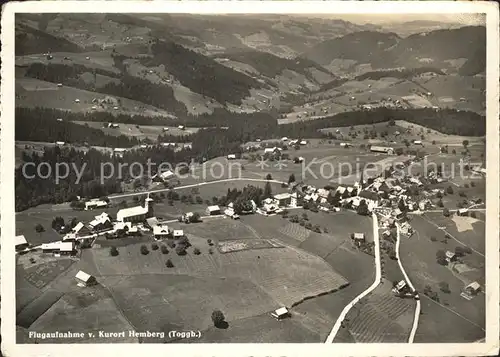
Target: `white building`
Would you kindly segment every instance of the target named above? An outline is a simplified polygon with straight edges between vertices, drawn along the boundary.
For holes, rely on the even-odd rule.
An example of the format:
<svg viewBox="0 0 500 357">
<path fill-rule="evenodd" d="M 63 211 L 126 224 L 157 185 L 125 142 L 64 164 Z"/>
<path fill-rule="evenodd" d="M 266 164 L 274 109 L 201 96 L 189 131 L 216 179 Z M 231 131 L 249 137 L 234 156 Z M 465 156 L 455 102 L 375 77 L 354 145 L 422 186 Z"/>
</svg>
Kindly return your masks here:
<svg viewBox="0 0 500 357">
<path fill-rule="evenodd" d="M 112 227 L 111 226 L 111 221 L 109 215 L 105 212 L 104 212 L 99 215 L 95 216 L 93 221 L 89 222 L 89 226 L 92 230 L 97 231 L 103 230 L 103 229 Z"/>
<path fill-rule="evenodd" d="M 370 151 L 380 153 L 384 153 L 390 155 L 394 155 L 394 149 L 390 147 L 376 146 L 371 146 L 370 149 Z"/>
<path fill-rule="evenodd" d="M 230 160 L 234 160 L 236 159 L 236 155 L 234 154 L 229 154 L 228 156 L 227 154 L 227 159 Z"/>
<path fill-rule="evenodd" d="M 41 247 L 43 252 L 46 253 L 62 254 L 67 255 L 74 253 L 75 249 L 75 245 L 74 241 L 58 241 L 54 242 L 48 243 L 42 245 Z"/>
<path fill-rule="evenodd" d="M 22 250 L 26 248 L 28 248 L 29 245 L 24 235 L 18 235 L 16 236 L 15 237 L 15 249 L 18 250 Z"/>
<path fill-rule="evenodd" d="M 177 239 L 178 239 L 184 236 L 184 233 L 182 229 L 177 229 L 173 230 L 173 237 Z"/>
<path fill-rule="evenodd" d="M 167 225 L 157 225 L 153 226 L 153 234 L 155 239 L 164 239 L 169 237 L 170 236 L 170 232 L 169 229 Z"/>
<path fill-rule="evenodd" d="M 271 317 L 272 316 L 278 320 L 280 320 L 286 317 L 290 316 L 290 313 L 286 307 L 281 307 L 271 313 Z"/>
<path fill-rule="evenodd" d="M 108 203 L 106 201 L 100 200 L 94 200 L 95 199 L 85 202 L 85 210 L 91 210 L 97 208 L 106 208 L 108 207 Z"/>
<path fill-rule="evenodd" d="M 95 277 L 80 270 L 76 275 L 75 278 L 77 281 L 78 285 L 82 287 L 89 286 L 96 284 L 97 282 L 95 278 Z"/>
<path fill-rule="evenodd" d="M 291 194 L 289 193 L 281 193 L 275 195 L 274 198 L 275 201 L 278 206 L 286 206 L 290 205 L 291 201 Z"/>
<path fill-rule="evenodd" d="M 219 206 L 218 205 L 215 205 L 207 207 L 206 212 L 207 215 L 217 215 L 221 214 L 221 210 Z"/>
<path fill-rule="evenodd" d="M 147 217 L 150 210 L 150 206 L 149 205 L 152 200 L 149 196 L 146 198 L 144 206 L 138 206 L 119 210 L 117 214 L 117 221 L 126 222 L 137 222 L 144 221 Z"/>
</svg>

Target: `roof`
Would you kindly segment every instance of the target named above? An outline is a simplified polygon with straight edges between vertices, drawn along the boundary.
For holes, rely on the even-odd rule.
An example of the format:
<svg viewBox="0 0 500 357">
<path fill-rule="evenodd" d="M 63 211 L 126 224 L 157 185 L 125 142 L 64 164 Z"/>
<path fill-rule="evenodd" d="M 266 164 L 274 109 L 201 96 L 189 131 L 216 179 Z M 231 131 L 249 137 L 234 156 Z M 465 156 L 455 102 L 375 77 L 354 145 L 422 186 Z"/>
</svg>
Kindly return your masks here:
<svg viewBox="0 0 500 357">
<path fill-rule="evenodd" d="M 275 310 L 275 314 L 279 316 L 282 315 L 288 314 L 289 312 L 287 308 L 286 307 L 282 307 Z"/>
<path fill-rule="evenodd" d="M 183 230 L 179 229 L 173 231 L 173 235 L 174 237 L 183 236 L 184 234 Z"/>
<path fill-rule="evenodd" d="M 122 148 L 116 148 L 115 147 L 114 152 L 123 152 L 127 150 L 128 149 Z"/>
<path fill-rule="evenodd" d="M 371 146 L 370 149 L 372 151 L 385 152 L 392 151 L 395 150 L 391 147 L 375 146 Z"/>
<path fill-rule="evenodd" d="M 66 242 L 60 242 L 59 246 L 59 250 L 62 251 L 68 251 L 70 252 L 74 250 L 74 242 L 70 241 Z"/>
<path fill-rule="evenodd" d="M 147 218 L 146 221 L 149 226 L 152 227 L 156 226 L 158 223 L 158 219 L 155 217 L 150 217 L 152 218 Z"/>
<path fill-rule="evenodd" d="M 354 239 L 363 239 L 365 238 L 365 234 L 363 233 L 354 233 Z"/>
<path fill-rule="evenodd" d="M 24 235 L 19 235 L 15 237 L 15 246 L 20 245 L 26 244 L 28 243 Z"/>
<path fill-rule="evenodd" d="M 466 208 L 462 208 L 458 210 L 460 212 L 458 213 L 463 213 L 468 212 L 468 209 Z"/>
<path fill-rule="evenodd" d="M 466 286 L 466 288 L 475 289 L 473 290 L 478 290 L 480 289 L 480 285 L 479 283 L 475 281 L 475 282 L 472 283 Z"/>
<path fill-rule="evenodd" d="M 103 207 L 101 206 L 106 206 L 109 204 L 105 201 L 99 200 L 92 200 L 84 203 L 86 207 L 92 206 Z"/>
<path fill-rule="evenodd" d="M 220 210 L 220 207 L 217 205 L 212 205 L 214 206 L 209 206 L 206 208 L 210 211 L 216 211 Z"/>
<path fill-rule="evenodd" d="M 84 226 L 85 225 L 81 222 L 80 222 L 73 228 L 73 232 L 78 233 Z"/>
<path fill-rule="evenodd" d="M 164 226 L 155 225 L 153 228 L 153 234 L 156 235 L 161 235 L 168 234 L 169 232 L 168 226 L 164 225 Z"/>
<path fill-rule="evenodd" d="M 75 278 L 76 278 L 85 282 L 87 282 L 92 276 L 80 270 L 76 275 Z"/>
<path fill-rule="evenodd" d="M 445 255 L 446 255 L 447 258 L 453 258 L 455 255 L 456 254 L 450 251 L 446 251 Z"/>
<path fill-rule="evenodd" d="M 287 199 L 291 197 L 291 194 L 289 193 L 282 193 L 274 195 L 274 198 L 278 200 L 285 199 Z"/>
<path fill-rule="evenodd" d="M 168 170 L 167 171 L 160 173 L 159 176 L 163 179 L 165 179 L 171 177 L 175 175 L 172 171 Z"/>
<path fill-rule="evenodd" d="M 145 214 L 148 212 L 148 208 L 141 206 L 137 206 L 135 207 L 127 208 L 119 210 L 117 214 L 117 219 L 137 216 Z"/>
</svg>

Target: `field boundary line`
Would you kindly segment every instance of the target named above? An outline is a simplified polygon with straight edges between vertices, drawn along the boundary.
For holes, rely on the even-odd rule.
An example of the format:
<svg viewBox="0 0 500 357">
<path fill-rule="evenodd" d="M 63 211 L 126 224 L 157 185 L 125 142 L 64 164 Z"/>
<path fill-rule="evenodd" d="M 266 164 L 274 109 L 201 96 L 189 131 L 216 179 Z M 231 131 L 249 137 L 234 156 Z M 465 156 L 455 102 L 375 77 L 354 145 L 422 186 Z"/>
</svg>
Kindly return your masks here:
<svg viewBox="0 0 500 357">
<path fill-rule="evenodd" d="M 375 247 L 375 264 L 376 270 L 375 279 L 372 285 L 365 290 L 350 302 L 342 311 L 339 317 L 335 323 L 332 329 L 325 342 L 326 343 L 332 343 L 341 327 L 342 323 L 350 310 L 351 310 L 353 306 L 370 293 L 381 283 L 382 276 L 381 271 L 380 248 L 378 219 L 376 213 L 372 213 L 373 225 L 373 232 Z"/>
<path fill-rule="evenodd" d="M 400 245 L 401 241 L 400 232 L 400 226 L 398 222 L 396 225 L 397 230 L 397 234 L 396 249 L 395 251 L 399 267 L 406 281 L 410 287 L 413 293 L 415 291 L 414 285 L 411 282 L 402 264 L 400 256 Z M 414 319 L 411 331 L 409 336 L 408 343 L 413 343 L 418 328 L 419 318 L 421 310 L 421 305 L 420 300 L 416 300 L 416 306 L 414 314 Z"/>
<path fill-rule="evenodd" d="M 165 192 L 171 190 L 176 190 L 196 187 L 213 184 L 224 182 L 241 181 L 263 182 L 267 182 L 281 184 L 285 183 L 287 182 L 276 180 L 257 179 L 249 178 L 229 178 L 227 179 L 223 179 L 210 181 L 206 181 L 199 183 L 175 187 L 171 188 L 167 188 L 156 190 L 136 192 L 125 194 L 110 196 L 107 198 L 112 199 L 117 199 L 127 197 L 137 196 L 158 193 Z"/>
<path fill-rule="evenodd" d="M 450 236 L 450 237 L 458 243 L 464 246 L 469 247 L 472 251 L 481 256 L 484 258 L 486 256 L 473 248 L 466 244 L 461 241 L 448 232 L 446 229 L 441 230 Z M 435 223 L 433 222 L 424 215 L 421 215 L 422 218 L 429 223 L 439 229 L 439 226 Z"/>
</svg>

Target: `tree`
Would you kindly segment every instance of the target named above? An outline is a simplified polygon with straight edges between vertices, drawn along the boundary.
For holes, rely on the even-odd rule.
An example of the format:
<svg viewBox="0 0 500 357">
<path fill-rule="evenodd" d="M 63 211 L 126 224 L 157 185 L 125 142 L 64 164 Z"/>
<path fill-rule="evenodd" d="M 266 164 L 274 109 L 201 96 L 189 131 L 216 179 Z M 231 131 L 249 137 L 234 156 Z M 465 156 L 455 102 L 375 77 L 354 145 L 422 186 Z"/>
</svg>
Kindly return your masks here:
<svg viewBox="0 0 500 357">
<path fill-rule="evenodd" d="M 166 262 L 166 266 L 169 268 L 175 267 L 174 266 L 174 265 L 170 259 L 169 258 Z"/>
<path fill-rule="evenodd" d="M 456 246 L 458 247 L 455 247 L 455 254 L 459 257 L 465 256 L 466 253 L 464 247 L 460 246 Z"/>
<path fill-rule="evenodd" d="M 450 216 L 450 212 L 448 208 L 444 208 L 443 210 L 443 214 L 445 217 L 449 217 Z"/>
<path fill-rule="evenodd" d="M 266 182 L 265 186 L 264 187 L 264 191 L 263 195 L 264 199 L 266 198 L 270 198 L 272 195 L 272 190 L 271 186 L 269 182 Z M 269 178 L 265 178 L 268 179 L 269 181 Z"/>
<path fill-rule="evenodd" d="M 295 176 L 293 173 L 291 174 L 290 175 L 288 181 L 289 185 L 290 184 L 296 181 Z"/>
<path fill-rule="evenodd" d="M 198 248 L 194 248 L 193 253 L 196 255 L 200 255 L 201 253 L 201 252 Z"/>
<path fill-rule="evenodd" d="M 220 327 L 224 324 L 225 320 L 225 317 L 223 313 L 219 310 L 214 310 L 212 313 L 211 317 L 214 325 L 216 327 Z"/>
<path fill-rule="evenodd" d="M 449 286 L 449 284 L 443 281 L 439 283 L 439 287 L 442 292 L 449 294 L 451 292 Z"/>
<path fill-rule="evenodd" d="M 110 256 L 115 256 L 119 255 L 119 253 L 118 249 L 114 246 L 110 247 Z"/>
<path fill-rule="evenodd" d="M 169 252 L 167 246 L 163 245 L 161 245 L 161 252 L 164 254 L 168 254 Z"/>
<path fill-rule="evenodd" d="M 437 240 L 437 238 L 435 236 L 431 236 L 430 239 L 432 242 L 436 242 Z"/>
<path fill-rule="evenodd" d="M 450 186 L 448 186 L 446 190 L 447 194 L 453 194 L 454 192 L 453 188 L 450 184 Z"/>
<path fill-rule="evenodd" d="M 192 216 L 190 218 L 190 222 L 192 223 L 196 223 L 201 221 L 201 217 L 199 213 L 198 212 L 194 212 Z"/>
<path fill-rule="evenodd" d="M 213 245 L 212 240 L 213 239 L 207 239 L 207 242 L 209 246 L 212 246 Z"/>
<path fill-rule="evenodd" d="M 462 143 L 464 148 L 467 149 L 468 145 L 469 145 L 469 141 L 467 140 L 463 140 L 463 142 Z"/>
<path fill-rule="evenodd" d="M 35 226 L 35 231 L 40 234 L 45 231 L 45 229 L 40 223 Z"/>
<path fill-rule="evenodd" d="M 140 251 L 142 255 L 146 255 L 149 254 L 149 250 L 148 249 L 145 245 L 141 245 L 140 250 Z"/>
<path fill-rule="evenodd" d="M 157 243 L 152 243 L 151 247 L 153 251 L 154 250 L 155 251 L 159 249 L 159 247 Z"/>
<path fill-rule="evenodd" d="M 368 205 L 367 205 L 365 200 L 362 200 L 359 205 L 357 209 L 357 213 L 360 215 L 364 215 L 365 216 L 369 215 L 369 210 Z"/>
<path fill-rule="evenodd" d="M 440 198 L 438 202 L 437 201 L 437 206 L 440 207 L 444 207 L 444 204 L 442 200 Z"/>
<path fill-rule="evenodd" d="M 270 173 L 266 175 L 266 180 L 272 180 L 272 176 Z"/>
<path fill-rule="evenodd" d="M 308 216 L 307 213 L 303 213 L 302 215 L 302 219 L 306 221 L 308 220 Z"/>
<path fill-rule="evenodd" d="M 167 243 L 168 246 L 173 249 L 174 247 L 175 249 L 176 245 L 174 242 L 175 241 L 169 240 Z"/>
<path fill-rule="evenodd" d="M 211 248 L 209 248 L 209 254 L 213 254 L 213 249 Z"/>
<path fill-rule="evenodd" d="M 180 256 L 186 255 L 187 254 L 186 249 L 187 248 L 183 245 L 178 245 L 176 248 L 176 254 Z"/>
</svg>

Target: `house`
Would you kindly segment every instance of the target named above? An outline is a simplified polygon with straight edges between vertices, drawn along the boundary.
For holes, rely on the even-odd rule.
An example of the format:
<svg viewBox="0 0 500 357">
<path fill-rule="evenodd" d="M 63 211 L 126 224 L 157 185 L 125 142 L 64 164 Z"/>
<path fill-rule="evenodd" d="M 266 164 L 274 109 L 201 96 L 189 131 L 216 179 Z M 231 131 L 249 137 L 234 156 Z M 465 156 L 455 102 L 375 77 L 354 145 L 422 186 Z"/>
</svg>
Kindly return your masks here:
<svg viewBox="0 0 500 357">
<path fill-rule="evenodd" d="M 218 205 L 215 205 L 207 207 L 206 212 L 206 214 L 210 216 L 211 215 L 219 215 L 221 214 L 221 210 L 219 206 Z"/>
<path fill-rule="evenodd" d="M 274 198 L 278 206 L 286 206 L 290 205 L 291 201 L 291 195 L 292 194 L 286 193 L 275 194 Z"/>
<path fill-rule="evenodd" d="M 290 316 L 290 313 L 286 307 L 281 307 L 271 313 L 271 317 L 272 316 L 278 320 L 280 320 L 282 319 Z"/>
<path fill-rule="evenodd" d="M 263 213 L 268 215 L 276 213 L 279 209 L 279 207 L 272 199 L 268 198 L 263 201 L 263 205 L 261 209 Z"/>
<path fill-rule="evenodd" d="M 342 142 L 341 144 L 340 142 L 340 146 L 346 148 L 350 147 L 351 146 L 353 145 L 351 144 L 346 142 Z"/>
<path fill-rule="evenodd" d="M 466 286 L 463 290 L 461 294 L 462 297 L 468 300 L 470 300 L 480 292 L 481 288 L 480 284 L 476 281 Z"/>
<path fill-rule="evenodd" d="M 413 143 L 414 145 L 418 145 L 423 146 L 423 144 L 421 140 L 414 140 Z"/>
<path fill-rule="evenodd" d="M 49 253 L 65 255 L 70 255 L 74 253 L 75 251 L 75 242 L 73 241 L 55 241 L 57 242 L 45 243 L 47 244 L 42 244 L 41 248 L 43 253 Z"/>
<path fill-rule="evenodd" d="M 29 247 L 29 245 L 24 235 L 17 235 L 19 236 L 15 236 L 15 249 L 16 251 L 23 250 Z"/>
<path fill-rule="evenodd" d="M 174 172 L 170 171 L 172 170 L 168 170 L 160 173 L 158 173 L 151 178 L 155 181 L 161 181 L 163 182 L 174 176 L 175 176 Z"/>
<path fill-rule="evenodd" d="M 114 129 L 119 128 L 119 124 L 113 123 L 108 123 L 108 128 L 112 128 Z M 117 108 L 119 107 L 115 107 L 116 108 L 115 110 L 119 109 Z"/>
<path fill-rule="evenodd" d="M 230 160 L 234 160 L 236 159 L 236 155 L 234 154 L 229 154 L 228 156 L 227 154 L 227 159 Z"/>
<path fill-rule="evenodd" d="M 294 140 L 290 140 L 288 143 L 290 146 L 294 146 L 299 143 L 299 140 L 295 139 Z"/>
<path fill-rule="evenodd" d="M 265 148 L 264 150 L 264 154 L 276 154 L 281 152 L 282 150 L 282 149 L 277 147 L 273 147 L 271 148 Z"/>
<path fill-rule="evenodd" d="M 55 144 L 57 146 L 64 146 L 65 144 L 65 142 L 61 141 L 56 141 Z"/>
<path fill-rule="evenodd" d="M 162 131 L 164 132 L 169 131 L 169 128 L 167 127 L 163 127 Z"/>
<path fill-rule="evenodd" d="M 390 155 L 394 155 L 394 149 L 390 147 L 376 146 L 371 146 L 370 149 L 371 152 L 384 153 Z"/>
<path fill-rule="evenodd" d="M 89 228 L 85 226 L 82 222 L 79 222 L 72 228 L 71 233 L 75 235 L 76 238 L 76 235 L 82 236 L 86 236 L 91 234 L 91 232 Z"/>
<path fill-rule="evenodd" d="M 295 162 L 297 163 L 301 163 L 304 162 L 305 159 L 303 157 L 300 157 L 296 158 Z"/>
<path fill-rule="evenodd" d="M 92 199 L 92 200 L 85 202 L 85 210 L 90 210 L 98 208 L 107 208 L 108 206 L 108 202 L 102 200 L 98 200 Z"/>
<path fill-rule="evenodd" d="M 393 292 L 396 293 L 400 293 L 404 292 L 407 288 L 408 287 L 406 281 L 402 280 L 400 281 L 399 281 L 393 289 Z"/>
<path fill-rule="evenodd" d="M 288 141 L 288 138 L 287 137 L 283 137 L 282 136 L 281 141 Z"/>
<path fill-rule="evenodd" d="M 180 130 L 185 130 L 185 126 L 183 125 L 179 125 L 178 128 Z"/>
<path fill-rule="evenodd" d="M 224 212 L 225 215 L 233 219 L 238 219 L 240 218 L 238 214 L 236 214 L 233 208 L 227 208 Z"/>
<path fill-rule="evenodd" d="M 147 217 L 151 212 L 149 202 L 153 200 L 149 196 L 146 198 L 144 206 L 138 206 L 119 210 L 117 214 L 117 221 L 124 222 L 138 222 L 145 221 Z"/>
<path fill-rule="evenodd" d="M 448 263 L 452 262 L 456 260 L 456 256 L 455 253 L 454 253 L 450 251 L 446 251 L 445 255 L 446 259 L 446 260 Z"/>
<path fill-rule="evenodd" d="M 300 145 L 307 145 L 307 141 L 305 140 L 301 140 L 300 143 Z"/>
<path fill-rule="evenodd" d="M 80 270 L 76 275 L 75 278 L 77 281 L 78 285 L 83 287 L 90 286 L 97 284 L 95 277 Z"/>
<path fill-rule="evenodd" d="M 111 227 L 112 226 L 110 218 L 108 214 L 104 212 L 100 214 L 102 215 L 95 216 L 94 221 L 93 219 L 90 223 L 89 221 L 89 227 L 94 231 L 101 231 Z"/>
<path fill-rule="evenodd" d="M 113 154 L 118 157 L 123 157 L 124 153 L 128 150 L 124 148 L 116 148 L 113 150 Z"/>
<path fill-rule="evenodd" d="M 468 214 L 468 209 L 466 208 L 462 208 L 458 210 L 457 213 L 458 216 L 467 216 Z"/>
<path fill-rule="evenodd" d="M 64 85 L 61 83 L 57 83 L 57 87 L 61 87 Z"/>
<path fill-rule="evenodd" d="M 157 218 L 155 217 L 151 217 L 146 219 L 146 225 L 149 229 L 153 229 L 155 226 L 159 225 L 159 222 Z"/>
<path fill-rule="evenodd" d="M 156 225 L 154 226 L 153 227 L 153 232 L 154 238 L 158 240 L 167 238 L 170 236 L 170 232 L 167 225 Z"/>
<path fill-rule="evenodd" d="M 57 120 L 58 122 L 62 122 L 64 120 L 62 118 L 58 118 Z"/>
<path fill-rule="evenodd" d="M 290 206 L 295 207 L 299 206 L 298 205 L 298 196 L 297 192 L 293 192 L 290 197 Z"/>
<path fill-rule="evenodd" d="M 184 234 L 183 230 L 179 229 L 175 229 L 172 234 L 174 239 L 178 239 L 184 236 Z"/>
</svg>

